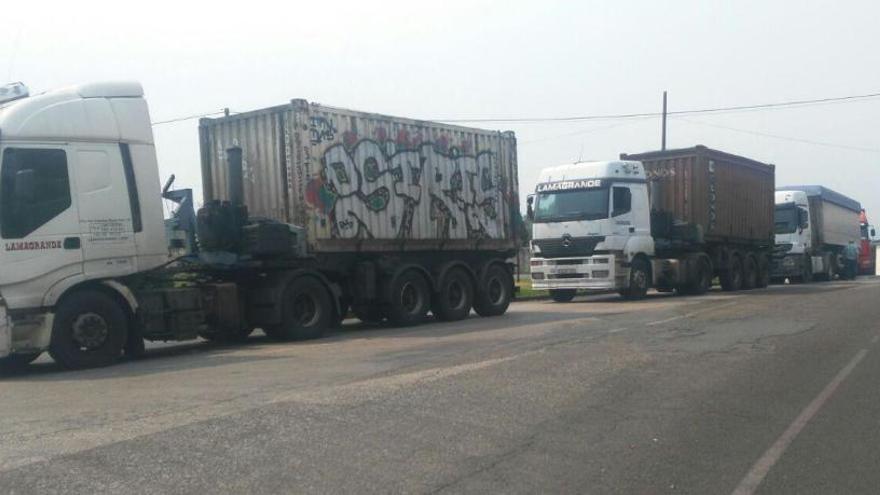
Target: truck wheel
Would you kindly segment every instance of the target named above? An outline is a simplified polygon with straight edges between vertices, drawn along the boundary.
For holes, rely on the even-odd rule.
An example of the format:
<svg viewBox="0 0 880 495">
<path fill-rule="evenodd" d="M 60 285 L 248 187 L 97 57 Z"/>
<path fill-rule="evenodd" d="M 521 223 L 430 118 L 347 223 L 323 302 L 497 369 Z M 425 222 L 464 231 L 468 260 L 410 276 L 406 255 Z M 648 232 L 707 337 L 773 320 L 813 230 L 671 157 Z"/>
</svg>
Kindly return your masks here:
<svg viewBox="0 0 880 495">
<path fill-rule="evenodd" d="M 721 286 L 724 291 L 737 291 L 742 288 L 743 276 L 743 266 L 741 260 L 738 255 L 733 255 L 730 260 L 727 270 L 721 274 L 720 278 Z"/>
<path fill-rule="evenodd" d="M 322 283 L 314 277 L 304 276 L 295 279 L 285 288 L 281 299 L 282 311 L 282 321 L 280 325 L 264 328 L 264 332 L 272 339 L 284 341 L 313 339 L 321 337 L 325 331 L 333 323 L 334 311 L 330 295 Z"/>
<path fill-rule="evenodd" d="M 0 359 L 0 372 L 13 372 L 21 370 L 41 356 L 43 352 L 31 352 L 33 353 L 12 354 L 6 357 Z"/>
<path fill-rule="evenodd" d="M 801 274 L 801 283 L 811 283 L 813 278 L 812 265 L 811 260 L 809 256 L 804 256 L 802 261 Z"/>
<path fill-rule="evenodd" d="M 109 296 L 101 292 L 90 290 L 84 290 L 73 294 L 63 300 L 56 310 L 50 343 L 49 352 L 53 359 L 63 367 L 74 369 L 100 367 L 111 365 L 119 359 L 126 341 L 128 329 L 128 321 L 122 308 Z"/>
<path fill-rule="evenodd" d="M 385 317 L 382 307 L 377 303 L 375 304 L 360 304 L 352 306 L 352 311 L 358 319 L 367 324 L 380 324 Z"/>
<path fill-rule="evenodd" d="M 395 326 L 409 326 L 421 323 L 425 318 L 431 306 L 431 300 L 429 287 L 423 276 L 414 270 L 407 270 L 391 281 L 387 314 L 388 321 Z"/>
<path fill-rule="evenodd" d="M 475 300 L 474 309 L 480 316 L 485 317 L 498 316 L 504 314 L 507 310 L 513 296 L 514 284 L 512 275 L 506 268 L 498 264 L 493 264 L 488 267 L 478 288 Z"/>
<path fill-rule="evenodd" d="M 749 290 L 756 288 L 758 285 L 758 265 L 753 255 L 746 255 L 743 267 L 743 276 L 742 289 Z"/>
<path fill-rule="evenodd" d="M 758 267 L 757 288 L 767 288 L 770 284 L 770 265 L 767 256 L 762 255 L 758 257 Z"/>
<path fill-rule="evenodd" d="M 432 300 L 432 311 L 436 318 L 442 321 L 455 321 L 464 319 L 468 316 L 473 305 L 474 289 L 470 276 L 463 270 L 459 268 L 455 268 L 448 271 L 441 281 L 439 291 Z"/>
<path fill-rule="evenodd" d="M 575 297 L 576 293 L 576 289 L 552 289 L 549 291 L 552 299 L 556 302 L 570 302 Z"/>
<path fill-rule="evenodd" d="M 686 295 L 701 295 L 706 293 L 711 288 L 713 275 L 711 261 L 705 256 L 700 256 L 697 260 L 693 280 L 683 288 L 682 294 Z"/>
<path fill-rule="evenodd" d="M 619 293 L 625 298 L 631 300 L 636 300 L 643 299 L 647 294 L 649 283 L 649 274 L 647 262 L 641 258 L 635 258 L 632 263 L 630 270 L 629 287 Z"/>
</svg>

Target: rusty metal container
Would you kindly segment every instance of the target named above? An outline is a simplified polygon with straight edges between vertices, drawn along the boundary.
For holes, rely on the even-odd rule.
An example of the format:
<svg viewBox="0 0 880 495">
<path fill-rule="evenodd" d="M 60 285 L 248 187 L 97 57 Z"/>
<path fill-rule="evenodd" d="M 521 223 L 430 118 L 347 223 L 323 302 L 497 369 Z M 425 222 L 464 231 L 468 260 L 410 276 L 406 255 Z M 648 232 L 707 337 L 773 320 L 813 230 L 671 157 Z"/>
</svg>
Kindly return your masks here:
<svg viewBox="0 0 880 495">
<path fill-rule="evenodd" d="M 293 99 L 290 104 L 200 121 L 201 164 L 205 200 L 227 199 L 226 148 L 241 146 L 245 204 L 251 216 L 261 216 L 306 227 L 310 252 L 352 252 L 430 250 L 510 250 L 516 247 L 519 228 L 516 140 L 513 133 L 482 130 L 336 108 Z"/>
<path fill-rule="evenodd" d="M 701 146 L 690 148 L 621 155 L 621 159 L 642 161 L 649 181 L 649 189 L 652 211 L 667 212 L 677 221 L 699 226 L 706 242 L 720 244 L 726 243 L 772 246 L 774 238 L 774 202 L 775 166 Z"/>
</svg>

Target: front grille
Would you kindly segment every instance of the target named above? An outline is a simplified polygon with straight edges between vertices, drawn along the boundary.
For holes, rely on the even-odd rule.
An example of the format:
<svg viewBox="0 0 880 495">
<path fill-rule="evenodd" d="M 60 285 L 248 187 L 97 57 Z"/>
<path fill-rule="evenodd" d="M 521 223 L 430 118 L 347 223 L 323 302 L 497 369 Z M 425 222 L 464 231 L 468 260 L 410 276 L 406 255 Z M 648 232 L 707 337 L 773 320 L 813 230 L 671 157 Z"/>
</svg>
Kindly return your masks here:
<svg viewBox="0 0 880 495">
<path fill-rule="evenodd" d="M 597 245 L 605 240 L 605 236 L 590 236 L 588 237 L 569 237 L 566 242 L 563 238 L 555 239 L 545 239 L 532 241 L 540 248 L 540 256 L 544 258 L 553 258 L 579 256 L 592 256 L 595 251 Z"/>
<path fill-rule="evenodd" d="M 553 264 L 557 266 L 564 265 L 577 265 L 582 264 L 586 261 L 582 259 L 561 259 L 563 260 L 558 260 L 553 262 Z"/>
<path fill-rule="evenodd" d="M 585 273 L 572 273 L 568 274 L 552 274 L 548 275 L 548 279 L 576 279 L 589 278 L 589 274 Z"/>
<path fill-rule="evenodd" d="M 777 257 L 781 257 L 788 253 L 793 248 L 793 244 L 781 244 L 775 245 L 772 254 Z"/>
</svg>

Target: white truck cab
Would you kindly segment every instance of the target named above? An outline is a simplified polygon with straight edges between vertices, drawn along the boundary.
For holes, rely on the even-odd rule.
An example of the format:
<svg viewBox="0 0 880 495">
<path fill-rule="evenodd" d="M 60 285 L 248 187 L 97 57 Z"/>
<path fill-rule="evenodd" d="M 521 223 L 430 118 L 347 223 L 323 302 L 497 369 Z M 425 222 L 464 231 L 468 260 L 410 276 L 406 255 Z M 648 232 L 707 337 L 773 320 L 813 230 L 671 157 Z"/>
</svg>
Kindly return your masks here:
<svg viewBox="0 0 880 495">
<path fill-rule="evenodd" d="M 775 213 L 774 217 L 775 231 L 775 244 L 785 246 L 789 253 L 801 255 L 809 251 L 812 246 L 812 233 L 809 227 L 811 222 L 808 198 L 806 192 L 794 190 L 781 190 L 775 192 Z"/>
<path fill-rule="evenodd" d="M 629 286 L 631 262 L 638 254 L 648 259 L 654 255 L 654 241 L 651 235 L 650 208 L 645 170 L 639 161 L 608 161 L 582 163 L 546 168 L 541 172 L 534 198 L 531 270 L 534 290 L 551 290 L 557 300 L 569 300 L 577 289 L 622 290 Z"/>
<path fill-rule="evenodd" d="M 80 85 L 31 96 L 16 85 L 16 97 L 0 104 L 0 298 L 0 358 L 15 353 L 43 350 L 49 345 L 54 307 L 61 296 L 73 287 L 93 280 L 122 277 L 161 265 L 168 260 L 157 166 L 149 113 L 140 84 L 125 82 Z M 126 287 L 106 281 L 108 287 L 131 299 Z"/>
</svg>

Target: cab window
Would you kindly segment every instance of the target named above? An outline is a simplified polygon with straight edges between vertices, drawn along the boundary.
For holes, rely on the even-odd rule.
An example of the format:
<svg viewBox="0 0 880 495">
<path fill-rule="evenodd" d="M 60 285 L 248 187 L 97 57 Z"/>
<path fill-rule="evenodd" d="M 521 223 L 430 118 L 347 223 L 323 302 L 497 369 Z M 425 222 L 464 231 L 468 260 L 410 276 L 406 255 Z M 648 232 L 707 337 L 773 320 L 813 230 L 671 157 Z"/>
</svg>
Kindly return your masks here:
<svg viewBox="0 0 880 495">
<path fill-rule="evenodd" d="M 631 206 L 632 198 L 630 189 L 626 187 L 614 187 L 612 197 L 612 217 L 621 215 L 631 211 Z"/>
<path fill-rule="evenodd" d="M 0 234 L 3 238 L 12 239 L 25 237 L 72 206 L 66 154 L 64 150 L 55 149 L 8 148 L 3 153 L 0 175 Z"/>
</svg>

